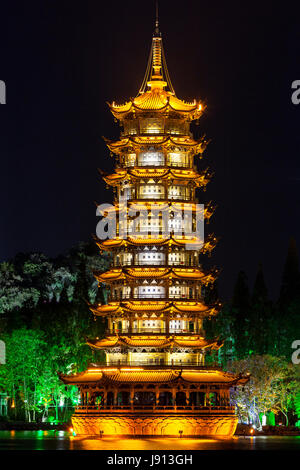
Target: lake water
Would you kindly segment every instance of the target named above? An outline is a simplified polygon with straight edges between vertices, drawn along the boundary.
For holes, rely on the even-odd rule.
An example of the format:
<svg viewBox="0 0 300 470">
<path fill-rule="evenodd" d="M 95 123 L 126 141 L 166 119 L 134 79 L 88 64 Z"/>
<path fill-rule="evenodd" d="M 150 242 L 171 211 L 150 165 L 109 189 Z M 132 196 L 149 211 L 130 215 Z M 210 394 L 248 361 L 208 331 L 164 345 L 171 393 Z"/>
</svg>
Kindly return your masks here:
<svg viewBox="0 0 300 470">
<path fill-rule="evenodd" d="M 229 440 L 199 439 L 173 439 L 169 438 L 159 439 L 148 438 L 142 439 L 124 439 L 79 437 L 70 435 L 70 433 L 62 431 L 0 431 L 0 450 L 105 450 L 174 450 L 178 451 L 197 450 L 296 450 L 300 451 L 300 436 L 286 436 L 282 437 L 276 436 L 234 437 Z"/>
</svg>

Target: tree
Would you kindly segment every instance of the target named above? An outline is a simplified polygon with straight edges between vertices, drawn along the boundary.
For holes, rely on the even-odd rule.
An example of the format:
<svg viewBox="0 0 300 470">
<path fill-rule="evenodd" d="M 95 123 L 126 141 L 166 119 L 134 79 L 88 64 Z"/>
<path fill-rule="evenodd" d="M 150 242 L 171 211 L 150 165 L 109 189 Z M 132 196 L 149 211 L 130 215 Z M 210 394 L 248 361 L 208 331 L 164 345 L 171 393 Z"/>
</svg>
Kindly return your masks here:
<svg viewBox="0 0 300 470">
<path fill-rule="evenodd" d="M 247 421 L 254 424 L 261 430 L 261 416 L 266 414 L 271 411 L 276 414 L 280 411 L 287 417 L 287 411 L 292 407 L 293 401 L 299 390 L 299 382 L 296 377 L 297 372 L 293 364 L 289 363 L 283 358 L 274 357 L 269 355 L 253 355 L 246 359 L 240 360 L 228 365 L 229 370 L 236 373 L 250 373 L 250 381 L 243 387 L 237 387 L 232 392 L 232 402 L 236 405 L 239 418 L 243 422 Z"/>
<path fill-rule="evenodd" d="M 29 330 L 24 328 L 13 331 L 11 335 L 4 336 L 4 340 L 6 344 L 7 358 L 6 364 L 0 368 L 1 375 L 4 380 L 3 386 L 10 396 L 14 401 L 16 414 L 19 406 L 20 411 L 24 411 L 25 417 L 28 421 L 35 420 L 35 416 L 37 409 L 37 386 L 40 374 L 43 369 L 45 342 L 43 332 L 36 330 Z"/>
</svg>

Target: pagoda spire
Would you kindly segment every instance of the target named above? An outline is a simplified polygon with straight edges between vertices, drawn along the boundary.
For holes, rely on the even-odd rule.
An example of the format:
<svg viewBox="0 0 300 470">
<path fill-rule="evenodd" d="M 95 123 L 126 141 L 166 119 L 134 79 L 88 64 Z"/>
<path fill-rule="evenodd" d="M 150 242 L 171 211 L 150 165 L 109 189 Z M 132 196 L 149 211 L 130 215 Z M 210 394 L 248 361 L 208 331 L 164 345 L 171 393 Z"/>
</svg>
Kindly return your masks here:
<svg viewBox="0 0 300 470">
<path fill-rule="evenodd" d="M 143 80 L 142 85 L 139 91 L 139 95 L 144 93 L 150 89 L 163 89 L 167 88 L 171 94 L 175 94 L 175 93 L 169 74 L 167 67 L 163 46 L 162 39 L 162 35 L 159 28 L 158 1 L 156 0 L 156 6 L 155 27 L 153 35 L 151 48 L 148 61 L 146 72 Z"/>
<path fill-rule="evenodd" d="M 155 27 L 154 36 L 161 36 L 161 34 L 159 30 L 159 23 L 158 6 L 158 0 L 156 0 L 156 14 Z"/>
</svg>

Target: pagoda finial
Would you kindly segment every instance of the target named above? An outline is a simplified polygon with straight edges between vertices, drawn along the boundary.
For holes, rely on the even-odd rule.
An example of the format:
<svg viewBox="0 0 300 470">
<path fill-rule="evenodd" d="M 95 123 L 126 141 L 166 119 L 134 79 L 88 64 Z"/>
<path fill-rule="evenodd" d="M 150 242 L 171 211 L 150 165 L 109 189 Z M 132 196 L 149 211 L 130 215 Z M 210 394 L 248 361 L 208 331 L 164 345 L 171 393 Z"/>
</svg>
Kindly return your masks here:
<svg viewBox="0 0 300 470">
<path fill-rule="evenodd" d="M 156 0 L 156 4 L 155 27 L 153 35 L 151 48 L 147 67 L 145 75 L 140 89 L 138 94 L 143 94 L 147 89 L 163 89 L 168 87 L 170 93 L 175 94 L 169 75 L 166 63 L 163 47 L 162 41 L 162 37 L 159 26 L 158 0 Z"/>
<path fill-rule="evenodd" d="M 154 36 L 160 36 L 161 34 L 159 30 L 159 23 L 158 6 L 158 0 L 156 0 L 156 14 L 155 27 Z"/>
</svg>

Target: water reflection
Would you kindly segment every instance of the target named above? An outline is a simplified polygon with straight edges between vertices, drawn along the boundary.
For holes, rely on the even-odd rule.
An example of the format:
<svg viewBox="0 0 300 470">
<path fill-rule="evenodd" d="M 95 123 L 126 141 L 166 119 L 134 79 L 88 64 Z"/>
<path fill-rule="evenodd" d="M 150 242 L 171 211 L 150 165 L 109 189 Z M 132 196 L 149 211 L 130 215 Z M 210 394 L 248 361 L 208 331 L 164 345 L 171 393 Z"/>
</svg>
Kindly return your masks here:
<svg viewBox="0 0 300 470">
<path fill-rule="evenodd" d="M 0 450 L 180 450 L 278 450 L 300 450 L 300 436 L 292 436 L 280 437 L 278 436 L 236 437 L 226 440 L 204 439 L 178 439 L 166 438 L 162 439 L 158 438 L 132 439 L 95 438 L 78 436 L 72 436 L 70 433 L 62 431 L 0 431 Z"/>
</svg>

